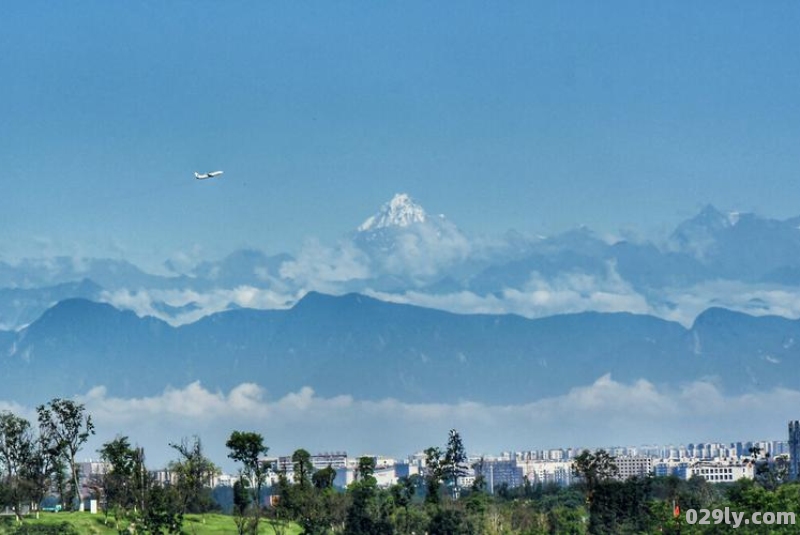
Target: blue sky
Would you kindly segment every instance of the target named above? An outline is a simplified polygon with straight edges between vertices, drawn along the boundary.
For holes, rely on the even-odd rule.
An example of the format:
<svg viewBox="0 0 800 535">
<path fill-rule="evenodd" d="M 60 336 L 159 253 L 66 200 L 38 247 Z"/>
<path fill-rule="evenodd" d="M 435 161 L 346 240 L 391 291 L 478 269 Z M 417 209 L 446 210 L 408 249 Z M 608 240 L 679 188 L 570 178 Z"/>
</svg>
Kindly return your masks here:
<svg viewBox="0 0 800 535">
<path fill-rule="evenodd" d="M 295 251 L 309 235 L 328 241 L 355 227 L 397 191 L 407 191 L 432 212 L 444 213 L 470 234 L 498 234 L 509 228 L 549 234 L 583 224 L 605 233 L 630 228 L 649 233 L 664 232 L 706 203 L 780 218 L 800 214 L 800 4 L 793 2 L 350 2 L 57 2 L 4 2 L 0 26 L 0 160 L 4 163 L 0 260 L 59 253 L 163 260 L 178 251 L 193 248 L 213 258 L 245 245 L 272 252 Z M 226 171 L 224 180 L 195 182 L 191 172 L 218 169 Z"/>
</svg>

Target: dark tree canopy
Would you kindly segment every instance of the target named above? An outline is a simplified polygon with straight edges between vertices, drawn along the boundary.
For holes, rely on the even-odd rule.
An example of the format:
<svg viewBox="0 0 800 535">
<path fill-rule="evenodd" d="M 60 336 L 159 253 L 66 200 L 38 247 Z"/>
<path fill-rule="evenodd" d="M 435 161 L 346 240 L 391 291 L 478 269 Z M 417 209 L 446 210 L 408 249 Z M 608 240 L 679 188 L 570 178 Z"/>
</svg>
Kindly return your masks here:
<svg viewBox="0 0 800 535">
<path fill-rule="evenodd" d="M 292 456 L 293 470 L 295 483 L 304 488 L 310 484 L 313 470 L 313 466 L 311 462 L 311 454 L 306 450 L 301 448 L 294 451 Z"/>
</svg>

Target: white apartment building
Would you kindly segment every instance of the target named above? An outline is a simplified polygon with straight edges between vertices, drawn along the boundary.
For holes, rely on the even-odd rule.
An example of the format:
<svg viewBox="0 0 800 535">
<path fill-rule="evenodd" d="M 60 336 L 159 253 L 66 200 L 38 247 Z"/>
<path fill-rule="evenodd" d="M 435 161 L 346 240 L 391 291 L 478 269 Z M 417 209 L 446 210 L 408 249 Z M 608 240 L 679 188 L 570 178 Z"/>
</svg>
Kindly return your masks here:
<svg viewBox="0 0 800 535">
<path fill-rule="evenodd" d="M 517 462 L 522 469 L 523 475 L 531 484 L 557 484 L 563 486 L 569 485 L 573 482 L 572 465 L 572 461 L 564 460 L 551 461 L 543 460 L 526 460 Z"/>
<path fill-rule="evenodd" d="M 714 483 L 719 482 L 730 482 L 745 478 L 752 479 L 754 476 L 754 467 L 752 463 L 742 463 L 730 461 L 703 461 L 694 463 L 687 468 L 687 479 L 696 476 L 703 477 L 706 481 Z"/>
<path fill-rule="evenodd" d="M 644 456 L 620 456 L 615 459 L 615 463 L 618 469 L 617 479 L 623 481 L 633 477 L 645 477 L 653 472 L 653 458 Z"/>
</svg>

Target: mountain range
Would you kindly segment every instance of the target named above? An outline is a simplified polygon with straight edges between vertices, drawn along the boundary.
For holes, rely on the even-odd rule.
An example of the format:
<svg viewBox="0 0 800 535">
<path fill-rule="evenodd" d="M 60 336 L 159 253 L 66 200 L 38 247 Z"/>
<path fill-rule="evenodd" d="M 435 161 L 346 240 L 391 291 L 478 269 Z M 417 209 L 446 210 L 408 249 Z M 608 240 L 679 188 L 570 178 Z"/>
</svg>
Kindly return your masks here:
<svg viewBox="0 0 800 535">
<path fill-rule="evenodd" d="M 179 270 L 173 263 L 165 262 L 164 274 L 150 274 L 121 259 L 53 257 L 0 263 L 0 328 L 11 330 L 23 328 L 60 300 L 77 297 L 104 302 L 180 326 L 217 312 L 239 308 L 287 309 L 310 290 L 339 295 L 356 292 L 387 300 L 459 312 L 516 313 L 530 318 L 584 311 L 644 313 L 679 322 L 688 327 L 705 308 L 718 306 L 755 314 L 800 315 L 793 298 L 800 284 L 800 217 L 777 220 L 744 213 L 724 212 L 708 205 L 659 241 L 602 238 L 585 226 L 550 237 L 511 231 L 500 237 L 468 236 L 443 215 L 432 216 L 407 194 L 398 194 L 356 229 L 343 235 L 335 244 L 310 243 L 294 253 L 268 254 L 256 249 L 240 249 L 219 260 L 203 260 L 187 270 Z"/>
<path fill-rule="evenodd" d="M 432 216 L 406 194 L 398 194 L 357 228 L 332 245 L 313 243 L 292 254 L 269 255 L 256 249 L 241 249 L 218 261 L 204 260 L 185 272 L 167 263 L 164 274 L 150 274 L 121 259 L 55 258 L 0 262 L 0 352 L 6 380 L 3 391 L 14 400 L 37 402 L 53 395 L 73 395 L 103 384 L 113 396 L 143 396 L 199 380 L 208 388 L 226 390 L 248 380 L 279 396 L 309 385 L 322 395 L 441 403 L 466 400 L 497 404 L 520 403 L 561 393 L 610 373 L 618 381 L 646 380 L 668 389 L 699 380 L 710 381 L 731 395 L 778 387 L 798 388 L 800 327 L 800 217 L 782 221 L 706 207 L 660 242 L 603 239 L 584 226 L 549 238 L 512 231 L 498 238 L 468 236 L 443 215 Z"/>
<path fill-rule="evenodd" d="M 531 320 L 513 315 L 461 315 L 414 306 L 388 303 L 357 294 L 334 296 L 311 292 L 288 310 L 235 310 L 214 314 L 189 325 L 174 327 L 160 320 L 83 299 L 61 301 L 20 332 L 0 332 L 6 396 L 21 402 L 33 402 L 55 395 L 71 396 L 103 384 L 111 396 L 134 397 L 158 393 L 167 385 L 178 387 L 199 379 L 206 388 L 227 390 L 245 381 L 263 385 L 272 396 L 281 396 L 307 385 L 323 396 L 347 395 L 369 400 L 392 398 L 410 402 L 454 402 L 467 400 L 495 404 L 518 404 L 562 393 L 577 385 L 588 384 L 607 373 L 619 381 L 632 382 L 643 378 L 669 389 L 697 380 L 712 381 L 725 393 L 740 394 L 775 387 L 798 388 L 800 370 L 800 321 L 774 317 L 758 317 L 716 308 L 703 312 L 691 328 L 650 316 L 621 313 L 578 313 Z"/>
</svg>

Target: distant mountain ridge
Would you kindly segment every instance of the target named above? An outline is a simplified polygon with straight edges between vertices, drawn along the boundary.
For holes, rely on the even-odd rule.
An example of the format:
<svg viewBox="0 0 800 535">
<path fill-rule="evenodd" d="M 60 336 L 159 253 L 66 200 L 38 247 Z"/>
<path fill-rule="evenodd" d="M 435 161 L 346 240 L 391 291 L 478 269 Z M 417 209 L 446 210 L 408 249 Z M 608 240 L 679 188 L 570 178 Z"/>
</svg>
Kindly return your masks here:
<svg viewBox="0 0 800 535">
<path fill-rule="evenodd" d="M 741 393 L 772 387 L 800 388 L 800 322 L 776 317 L 754 317 L 721 309 L 710 309 L 700 315 L 691 329 L 650 316 L 586 312 L 531 320 L 511 315 L 461 315 L 414 306 L 386 303 L 356 293 L 337 297 L 311 292 L 290 310 L 235 310 L 212 315 L 177 329 L 153 317 L 143 317 L 84 299 L 63 300 L 18 333 L 0 332 L 0 346 L 7 398 L 31 403 L 55 395 L 75 395 L 101 384 L 114 396 L 146 396 L 160 392 L 166 385 L 181 386 L 199 379 L 208 389 L 228 389 L 243 382 L 257 382 L 276 397 L 309 385 L 322 396 L 351 395 L 361 399 L 395 399 L 417 402 L 477 401 L 494 404 L 519 403 L 561 394 L 574 387 L 588 384 L 608 373 L 621 382 L 646 379 L 658 385 L 677 386 L 695 380 L 712 380 L 726 392 Z"/>
<path fill-rule="evenodd" d="M 645 312 L 680 321 L 687 327 L 703 308 L 719 305 L 747 312 L 800 316 L 800 307 L 790 304 L 800 299 L 800 217 L 778 220 L 747 213 L 721 211 L 710 205 L 677 226 L 663 242 L 602 238 L 585 226 L 548 237 L 511 231 L 498 238 L 470 236 L 443 215 L 431 215 L 408 194 L 398 193 L 374 214 L 331 246 L 312 242 L 295 254 L 268 254 L 255 248 L 238 249 L 218 260 L 204 260 L 182 270 L 173 262 L 165 262 L 165 275 L 148 274 L 125 260 L 68 258 L 24 259 L 13 264 L 0 261 L 0 328 L 13 331 L 27 325 L 57 301 L 73 297 L 102 301 L 179 325 L 219 311 L 241 308 L 288 308 L 309 291 L 339 294 L 354 292 L 454 311 L 470 305 L 469 311 L 515 312 L 530 318 L 588 310 Z"/>
</svg>

